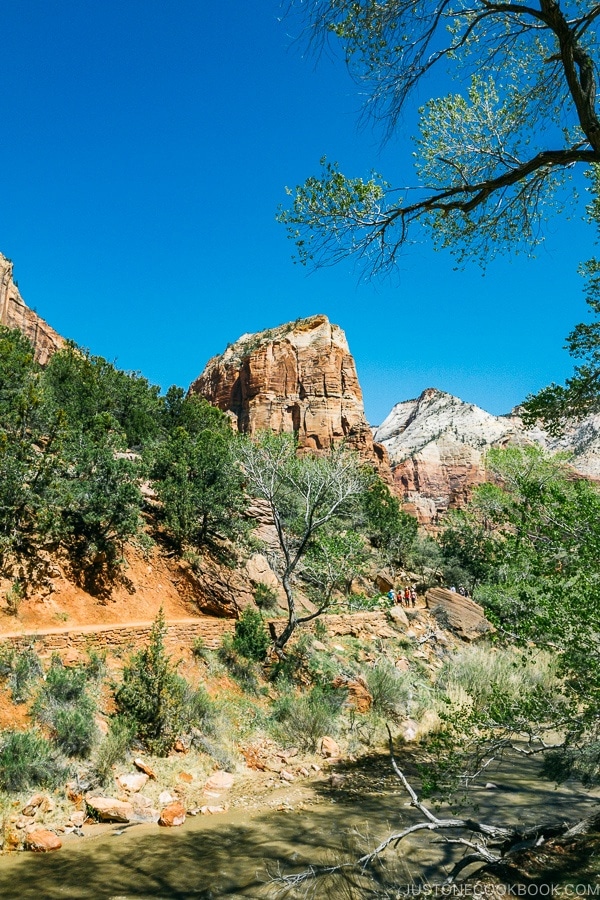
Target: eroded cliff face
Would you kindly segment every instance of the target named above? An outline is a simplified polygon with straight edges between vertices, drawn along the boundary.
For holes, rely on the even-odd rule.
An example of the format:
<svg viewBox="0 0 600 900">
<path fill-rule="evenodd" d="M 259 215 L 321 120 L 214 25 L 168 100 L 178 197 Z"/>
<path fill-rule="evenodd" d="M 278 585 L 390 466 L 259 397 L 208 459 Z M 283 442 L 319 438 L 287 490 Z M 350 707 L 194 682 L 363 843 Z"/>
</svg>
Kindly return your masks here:
<svg viewBox="0 0 600 900">
<path fill-rule="evenodd" d="M 510 445 L 523 446 L 537 444 L 550 452 L 565 451 L 571 454 L 571 464 L 577 473 L 597 479 L 600 475 L 600 415 L 571 426 L 561 439 L 552 438 L 540 429 L 526 429 L 517 411 L 505 416 L 494 416 L 478 407 L 437 389 L 427 389 L 419 398 L 397 404 L 382 424 L 374 431 L 374 439 L 384 445 L 388 451 L 396 491 L 424 525 L 434 525 L 448 508 L 464 506 L 469 497 L 472 487 L 486 480 L 485 455 L 489 447 Z"/>
<path fill-rule="evenodd" d="M 65 340 L 31 309 L 25 304 L 13 279 L 13 263 L 0 253 L 0 324 L 10 328 L 18 328 L 31 342 L 35 351 L 35 358 L 41 365 L 45 365 L 52 354 L 63 346 Z"/>
<path fill-rule="evenodd" d="M 362 394 L 355 367 L 344 332 L 321 314 L 255 334 L 243 335 L 221 355 L 210 359 L 202 375 L 190 386 L 190 392 L 199 394 L 231 416 L 237 430 L 251 435 L 264 428 L 279 433 L 295 433 L 302 448 L 319 451 L 343 441 L 379 466 L 386 469 L 387 459 L 384 449 L 374 445 L 372 432 L 365 418 Z"/>
</svg>

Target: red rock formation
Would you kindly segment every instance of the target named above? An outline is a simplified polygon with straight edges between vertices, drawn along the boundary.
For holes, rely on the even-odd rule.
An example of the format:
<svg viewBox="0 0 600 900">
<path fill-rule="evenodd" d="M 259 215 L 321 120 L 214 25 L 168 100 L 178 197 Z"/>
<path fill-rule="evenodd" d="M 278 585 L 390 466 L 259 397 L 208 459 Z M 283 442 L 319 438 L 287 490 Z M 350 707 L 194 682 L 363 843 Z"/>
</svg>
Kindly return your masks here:
<svg viewBox="0 0 600 900">
<path fill-rule="evenodd" d="M 65 340 L 31 309 L 25 304 L 13 279 L 13 263 L 0 253 L 0 324 L 11 328 L 18 328 L 31 342 L 35 351 L 35 358 L 41 365 L 45 365 L 52 354 L 63 346 Z"/>
<path fill-rule="evenodd" d="M 371 430 L 365 418 L 362 395 L 354 363 L 343 331 L 321 314 L 256 334 L 243 336 L 220 356 L 211 359 L 202 374 L 190 387 L 190 392 L 202 395 L 212 404 L 229 413 L 239 431 L 252 434 L 262 429 L 297 434 L 300 447 L 312 450 L 326 449 L 342 441 L 384 470 L 388 464 L 385 448 L 374 445 Z"/>
</svg>

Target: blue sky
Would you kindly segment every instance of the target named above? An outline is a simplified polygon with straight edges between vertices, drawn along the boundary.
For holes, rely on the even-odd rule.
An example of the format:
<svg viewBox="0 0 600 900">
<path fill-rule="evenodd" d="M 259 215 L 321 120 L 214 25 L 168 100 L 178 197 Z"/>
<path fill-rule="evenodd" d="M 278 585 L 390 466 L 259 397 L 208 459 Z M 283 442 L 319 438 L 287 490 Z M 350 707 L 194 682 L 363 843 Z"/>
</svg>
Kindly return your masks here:
<svg viewBox="0 0 600 900">
<path fill-rule="evenodd" d="M 578 218 L 552 220 L 546 243 L 535 259 L 501 257 L 483 273 L 475 263 L 457 271 L 451 256 L 433 251 L 426 240 L 405 254 L 395 280 L 362 282 L 351 262 L 310 274 L 291 262 L 292 246 L 274 216 L 286 190 L 316 171 L 324 153 L 350 175 L 364 175 L 374 167 L 393 183 L 410 183 L 410 112 L 399 137 L 380 152 L 377 133 L 356 128 L 361 101 L 340 60 L 304 57 L 296 22 L 284 18 L 278 0 L 209 4 L 200 0 L 52 0 L 27 0 L 4 5 L 0 94 L 2 98 L 0 251 L 12 259 L 23 298 L 60 332 L 127 369 L 140 371 L 154 383 L 189 385 L 209 359 L 242 334 L 322 311 L 344 328 L 356 361 L 369 420 L 378 424 L 394 404 L 434 385 L 496 413 L 506 412 L 528 393 L 567 376 L 572 364 L 563 347 L 565 335 L 586 313 L 577 264 L 594 253 L 592 229 Z"/>
</svg>

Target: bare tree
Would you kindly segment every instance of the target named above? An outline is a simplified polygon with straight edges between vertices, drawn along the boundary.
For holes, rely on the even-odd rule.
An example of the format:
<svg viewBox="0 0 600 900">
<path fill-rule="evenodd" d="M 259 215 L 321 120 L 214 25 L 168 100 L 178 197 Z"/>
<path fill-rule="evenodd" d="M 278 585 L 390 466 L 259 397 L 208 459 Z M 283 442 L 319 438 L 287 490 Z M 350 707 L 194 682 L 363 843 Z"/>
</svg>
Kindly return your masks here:
<svg viewBox="0 0 600 900">
<path fill-rule="evenodd" d="M 336 523 L 342 528 L 350 524 L 349 520 L 364 489 L 365 481 L 360 461 L 357 456 L 340 446 L 320 455 L 297 455 L 294 436 L 262 432 L 253 440 L 246 440 L 240 443 L 240 460 L 246 476 L 248 493 L 268 503 L 277 535 L 277 553 L 273 562 L 285 592 L 288 610 L 288 621 L 282 632 L 275 639 L 275 648 L 281 651 L 298 625 L 315 618 L 322 613 L 330 602 L 331 590 L 325 590 L 315 612 L 300 617 L 297 610 L 295 581 L 302 561 L 319 540 L 326 527 Z M 327 542 L 322 542 L 320 549 L 327 553 Z"/>
</svg>

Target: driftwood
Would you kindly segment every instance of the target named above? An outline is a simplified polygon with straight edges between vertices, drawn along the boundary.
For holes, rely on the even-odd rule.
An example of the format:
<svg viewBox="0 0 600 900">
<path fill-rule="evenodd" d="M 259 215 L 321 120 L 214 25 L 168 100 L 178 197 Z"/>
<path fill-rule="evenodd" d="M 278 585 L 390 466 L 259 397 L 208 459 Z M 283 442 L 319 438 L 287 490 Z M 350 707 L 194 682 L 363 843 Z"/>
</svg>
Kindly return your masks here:
<svg viewBox="0 0 600 900">
<path fill-rule="evenodd" d="M 562 836 L 571 837 L 600 826 L 600 814 L 595 814 L 576 824 L 563 822 L 540 824 L 524 829 L 493 825 L 470 818 L 453 817 L 440 819 L 421 801 L 399 766 L 394 755 L 392 734 L 388 725 L 389 751 L 392 768 L 410 799 L 410 805 L 419 810 L 424 820 L 414 824 L 392 834 L 366 854 L 355 860 L 331 866 L 311 866 L 302 872 L 275 878 L 276 882 L 287 888 L 296 887 L 312 879 L 337 873 L 367 870 L 391 844 L 396 848 L 404 838 L 420 831 L 439 832 L 445 843 L 461 845 L 468 851 L 454 866 L 442 883 L 447 886 L 453 884 L 462 871 L 473 864 L 481 863 L 480 872 L 488 868 L 498 870 L 510 865 L 512 855 L 523 849 L 542 846 L 549 838 Z"/>
</svg>

